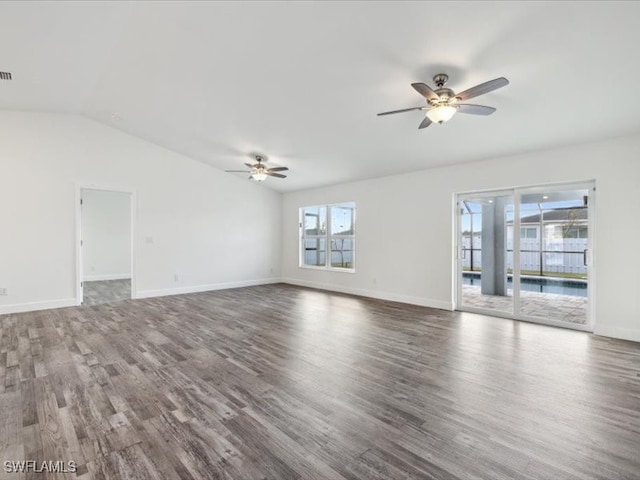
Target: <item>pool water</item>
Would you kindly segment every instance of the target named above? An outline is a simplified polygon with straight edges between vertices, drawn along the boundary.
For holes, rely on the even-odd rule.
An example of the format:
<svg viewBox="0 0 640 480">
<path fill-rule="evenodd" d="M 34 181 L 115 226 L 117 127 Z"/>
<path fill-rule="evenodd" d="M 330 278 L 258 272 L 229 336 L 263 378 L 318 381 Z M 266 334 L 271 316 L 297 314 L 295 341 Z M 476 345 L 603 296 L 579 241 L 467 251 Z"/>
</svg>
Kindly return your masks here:
<svg viewBox="0 0 640 480">
<path fill-rule="evenodd" d="M 558 279 L 536 278 L 522 277 L 520 281 L 521 290 L 543 293 L 547 293 L 586 297 L 587 295 L 587 283 L 582 281 Z M 480 285 L 481 280 L 479 273 L 464 272 L 463 275 L 463 285 Z M 512 277 L 508 276 L 508 288 L 512 290 Z"/>
</svg>

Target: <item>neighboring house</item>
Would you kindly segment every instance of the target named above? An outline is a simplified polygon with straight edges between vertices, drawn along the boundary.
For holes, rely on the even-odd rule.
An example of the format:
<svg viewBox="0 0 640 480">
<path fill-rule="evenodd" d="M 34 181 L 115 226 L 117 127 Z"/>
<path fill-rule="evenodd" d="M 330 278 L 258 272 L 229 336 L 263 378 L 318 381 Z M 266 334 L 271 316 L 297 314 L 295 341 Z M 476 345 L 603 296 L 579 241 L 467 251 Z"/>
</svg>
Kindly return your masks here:
<svg viewBox="0 0 640 480">
<path fill-rule="evenodd" d="M 523 240 L 527 241 L 533 239 L 539 241 L 541 237 L 540 234 L 541 222 L 544 227 L 544 242 L 575 238 L 588 239 L 588 210 L 585 208 L 570 208 L 563 209 L 551 210 L 521 218 L 520 225 L 520 231 L 521 245 Z M 508 233 L 508 238 L 512 239 L 512 226 Z"/>
</svg>

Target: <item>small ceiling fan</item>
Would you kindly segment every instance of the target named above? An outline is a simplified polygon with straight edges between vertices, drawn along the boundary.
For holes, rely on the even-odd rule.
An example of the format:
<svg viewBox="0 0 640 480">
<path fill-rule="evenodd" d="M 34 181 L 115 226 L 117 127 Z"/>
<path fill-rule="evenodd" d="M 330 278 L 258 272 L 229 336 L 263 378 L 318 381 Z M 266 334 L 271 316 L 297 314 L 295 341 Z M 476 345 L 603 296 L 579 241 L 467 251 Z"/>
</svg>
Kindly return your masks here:
<svg viewBox="0 0 640 480">
<path fill-rule="evenodd" d="M 264 164 L 268 159 L 262 155 L 256 154 L 254 156 L 257 163 L 253 164 L 247 163 L 243 163 L 251 170 L 225 170 L 226 172 L 239 173 L 248 173 L 250 174 L 249 178 L 261 182 L 265 180 L 269 176 L 280 178 L 286 178 L 286 176 L 275 172 L 287 171 L 289 167 L 281 167 L 267 168 Z"/>
<path fill-rule="evenodd" d="M 401 113 L 416 110 L 426 110 L 426 116 L 417 128 L 422 129 L 434 123 L 442 124 L 451 119 L 456 112 L 478 115 L 489 115 L 497 110 L 493 107 L 460 103 L 467 100 L 487 93 L 510 84 L 506 78 L 502 77 L 480 84 L 457 94 L 450 89 L 444 86 L 448 80 L 448 75 L 440 73 L 434 76 L 433 80 L 437 88 L 434 90 L 424 83 L 413 83 L 412 87 L 428 101 L 426 106 L 417 107 L 385 112 L 376 114 L 380 116 Z"/>
</svg>

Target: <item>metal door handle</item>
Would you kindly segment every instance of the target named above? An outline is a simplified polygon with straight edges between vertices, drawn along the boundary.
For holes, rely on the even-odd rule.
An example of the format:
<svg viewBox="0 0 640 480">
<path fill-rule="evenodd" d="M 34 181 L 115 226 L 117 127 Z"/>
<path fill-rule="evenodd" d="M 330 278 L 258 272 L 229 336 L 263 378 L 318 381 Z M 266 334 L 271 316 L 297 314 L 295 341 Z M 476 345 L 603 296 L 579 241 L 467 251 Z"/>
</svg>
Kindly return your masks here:
<svg viewBox="0 0 640 480">
<path fill-rule="evenodd" d="M 587 258 L 588 250 L 589 249 L 584 249 L 583 256 L 583 262 L 584 266 L 588 266 Z"/>
</svg>

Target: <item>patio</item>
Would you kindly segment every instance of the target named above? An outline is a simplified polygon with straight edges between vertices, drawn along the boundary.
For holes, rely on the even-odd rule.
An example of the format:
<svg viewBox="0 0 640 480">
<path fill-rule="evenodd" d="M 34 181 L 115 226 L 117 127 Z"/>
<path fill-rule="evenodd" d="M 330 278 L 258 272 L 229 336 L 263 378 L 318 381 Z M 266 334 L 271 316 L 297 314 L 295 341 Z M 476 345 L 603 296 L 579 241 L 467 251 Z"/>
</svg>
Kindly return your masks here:
<svg viewBox="0 0 640 480">
<path fill-rule="evenodd" d="M 520 295 L 521 305 L 521 314 L 527 316 L 546 319 L 550 319 L 579 324 L 585 324 L 587 317 L 587 297 L 558 294 L 533 292 L 523 290 Z M 481 295 L 480 286 L 468 285 L 462 285 L 462 304 L 465 306 L 510 313 L 513 309 L 513 299 L 511 289 L 508 296 Z"/>
</svg>

